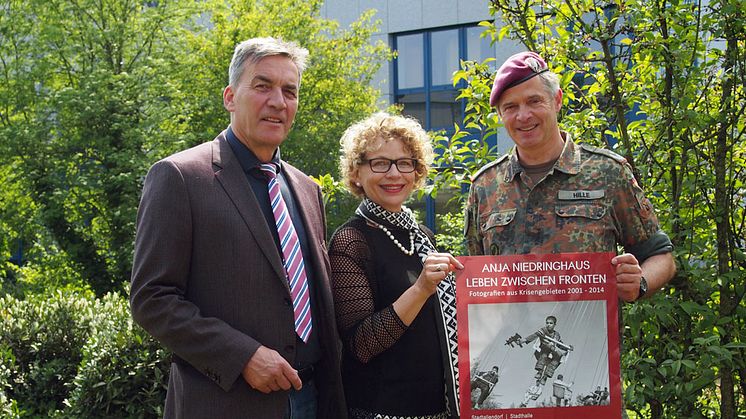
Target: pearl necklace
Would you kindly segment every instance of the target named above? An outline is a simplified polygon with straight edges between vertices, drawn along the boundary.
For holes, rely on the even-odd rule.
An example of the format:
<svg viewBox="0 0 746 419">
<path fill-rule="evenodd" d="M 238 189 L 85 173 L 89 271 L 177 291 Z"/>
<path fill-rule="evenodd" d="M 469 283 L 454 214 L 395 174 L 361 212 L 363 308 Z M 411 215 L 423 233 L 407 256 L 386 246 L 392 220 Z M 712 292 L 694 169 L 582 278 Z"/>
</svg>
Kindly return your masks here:
<svg viewBox="0 0 746 419">
<path fill-rule="evenodd" d="M 376 227 L 382 230 L 393 242 L 405 255 L 410 256 L 414 254 L 414 232 L 410 230 L 409 233 L 410 244 L 410 248 L 406 249 L 394 236 L 393 233 L 384 226 L 378 223 L 363 215 L 364 218 L 370 223 Z"/>
</svg>

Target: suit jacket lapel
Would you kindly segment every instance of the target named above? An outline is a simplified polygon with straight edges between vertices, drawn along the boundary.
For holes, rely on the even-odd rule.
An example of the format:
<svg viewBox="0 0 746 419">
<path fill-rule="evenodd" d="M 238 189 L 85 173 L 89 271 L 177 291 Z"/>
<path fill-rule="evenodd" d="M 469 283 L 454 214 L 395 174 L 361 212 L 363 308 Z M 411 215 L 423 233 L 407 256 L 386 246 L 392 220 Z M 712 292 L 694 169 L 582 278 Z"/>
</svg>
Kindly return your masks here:
<svg viewBox="0 0 746 419">
<path fill-rule="evenodd" d="M 222 186 L 231 200 L 258 244 L 259 248 L 267 258 L 286 288 L 290 292 L 281 258 L 278 251 L 268 226 L 263 217 L 261 210 L 242 169 L 227 141 L 223 131 L 213 142 L 213 164 L 215 168 L 215 177 Z"/>
</svg>

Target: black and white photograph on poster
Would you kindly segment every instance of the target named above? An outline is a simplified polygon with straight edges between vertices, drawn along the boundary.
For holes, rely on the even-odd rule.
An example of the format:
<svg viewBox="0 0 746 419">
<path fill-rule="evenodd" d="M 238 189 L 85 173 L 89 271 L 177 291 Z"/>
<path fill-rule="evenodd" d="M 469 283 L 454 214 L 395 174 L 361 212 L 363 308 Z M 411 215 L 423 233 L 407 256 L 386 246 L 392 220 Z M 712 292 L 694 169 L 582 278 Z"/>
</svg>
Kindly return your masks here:
<svg viewBox="0 0 746 419">
<path fill-rule="evenodd" d="M 468 308 L 470 348 L 470 372 L 472 409 L 479 410 L 517 408 L 607 405 L 609 401 L 609 354 L 607 337 L 606 300 L 582 300 L 578 301 L 561 301 L 483 304 L 470 304 Z"/>
</svg>

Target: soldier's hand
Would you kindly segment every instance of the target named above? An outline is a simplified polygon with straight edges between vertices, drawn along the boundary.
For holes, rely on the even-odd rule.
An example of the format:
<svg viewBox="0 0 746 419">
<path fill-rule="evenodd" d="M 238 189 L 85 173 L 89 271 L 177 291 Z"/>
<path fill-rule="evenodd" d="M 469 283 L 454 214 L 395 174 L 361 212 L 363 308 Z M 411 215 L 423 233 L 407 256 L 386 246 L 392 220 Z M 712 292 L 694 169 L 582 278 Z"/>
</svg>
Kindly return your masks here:
<svg viewBox="0 0 746 419">
<path fill-rule="evenodd" d="M 639 293 L 639 289 L 642 273 L 642 269 L 638 261 L 634 255 L 627 253 L 615 257 L 610 261 L 615 268 L 618 297 L 627 302 L 632 302 L 636 300 Z"/>
</svg>

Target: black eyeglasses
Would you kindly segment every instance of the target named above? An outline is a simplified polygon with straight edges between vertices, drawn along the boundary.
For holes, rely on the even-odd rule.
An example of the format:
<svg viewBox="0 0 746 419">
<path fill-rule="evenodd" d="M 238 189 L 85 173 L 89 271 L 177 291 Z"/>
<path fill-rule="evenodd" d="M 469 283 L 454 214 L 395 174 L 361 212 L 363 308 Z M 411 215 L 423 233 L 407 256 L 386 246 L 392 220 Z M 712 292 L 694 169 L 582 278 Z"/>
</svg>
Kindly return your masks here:
<svg viewBox="0 0 746 419">
<path fill-rule="evenodd" d="M 392 165 L 395 165 L 400 173 L 409 173 L 414 172 L 418 164 L 417 159 L 411 158 L 402 158 L 394 160 L 383 158 L 376 158 L 372 159 L 363 159 L 362 161 L 368 163 L 373 173 L 386 173 L 390 170 Z"/>
</svg>

